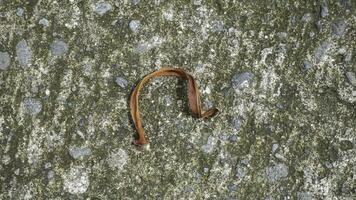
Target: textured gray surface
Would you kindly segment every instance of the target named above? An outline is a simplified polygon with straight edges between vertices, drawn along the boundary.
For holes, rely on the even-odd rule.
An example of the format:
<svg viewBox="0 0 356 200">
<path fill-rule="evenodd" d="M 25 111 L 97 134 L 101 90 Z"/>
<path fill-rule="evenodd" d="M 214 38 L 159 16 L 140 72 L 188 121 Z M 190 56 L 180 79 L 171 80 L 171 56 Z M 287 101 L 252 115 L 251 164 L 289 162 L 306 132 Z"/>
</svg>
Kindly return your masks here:
<svg viewBox="0 0 356 200">
<path fill-rule="evenodd" d="M 64 1 L 44 0 L 23 1 L 0 0 L 0 199 L 274 199 L 354 199 L 356 194 L 356 149 L 356 97 L 355 74 L 356 0 L 288 1 L 212 1 L 196 0 L 192 1 L 68 0 Z M 172 77 L 155 79 L 144 87 L 140 103 L 144 126 L 151 145 L 143 147 L 132 146 L 132 142 L 136 135 L 129 116 L 128 99 L 133 86 L 145 75 L 162 67 L 179 67 L 194 75 L 201 89 L 203 109 L 216 106 L 221 112 L 210 120 L 195 120 L 187 111 L 186 85 Z"/>
</svg>

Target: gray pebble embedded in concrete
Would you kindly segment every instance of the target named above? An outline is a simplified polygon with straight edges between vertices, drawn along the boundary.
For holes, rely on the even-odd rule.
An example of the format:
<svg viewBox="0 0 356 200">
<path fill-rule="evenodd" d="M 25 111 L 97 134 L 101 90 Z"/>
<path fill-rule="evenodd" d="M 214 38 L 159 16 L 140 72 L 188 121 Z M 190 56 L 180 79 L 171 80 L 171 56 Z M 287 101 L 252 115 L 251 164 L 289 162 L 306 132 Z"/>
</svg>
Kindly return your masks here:
<svg viewBox="0 0 356 200">
<path fill-rule="evenodd" d="M 211 26 L 213 32 L 223 32 L 224 30 L 224 23 L 222 21 L 214 20 L 216 21 L 212 21 Z"/>
<path fill-rule="evenodd" d="M 117 85 L 121 87 L 121 88 L 125 88 L 128 84 L 127 80 L 121 77 L 117 77 L 115 81 Z"/>
<path fill-rule="evenodd" d="M 19 16 L 23 16 L 24 10 L 21 8 L 17 8 L 17 10 L 16 15 Z"/>
<path fill-rule="evenodd" d="M 129 23 L 129 27 L 132 32 L 138 32 L 138 31 L 140 27 L 140 21 L 138 20 L 131 20 Z"/>
<path fill-rule="evenodd" d="M 310 193 L 302 192 L 297 192 L 297 200 L 312 200 L 312 198 L 313 200 L 312 195 L 308 194 Z"/>
<path fill-rule="evenodd" d="M 236 171 L 236 177 L 239 179 L 241 179 L 245 177 L 247 173 L 248 170 L 247 169 L 245 166 L 238 165 Z"/>
<path fill-rule="evenodd" d="M 243 158 L 240 162 L 240 163 L 246 165 L 247 167 L 250 163 L 250 160 L 246 158 L 244 160 Z"/>
<path fill-rule="evenodd" d="M 49 179 L 55 178 L 54 177 L 55 174 L 53 170 L 49 170 L 47 176 L 48 180 Z"/>
<path fill-rule="evenodd" d="M 232 123 L 234 131 L 235 130 L 236 131 L 240 130 L 241 126 L 242 123 L 240 118 L 239 117 L 235 117 L 237 118 L 234 118 Z"/>
<path fill-rule="evenodd" d="M 26 113 L 31 115 L 35 115 L 41 112 L 42 108 L 42 106 L 41 102 L 33 98 L 28 98 L 24 99 L 23 103 L 24 109 Z"/>
<path fill-rule="evenodd" d="M 44 169 L 48 169 L 51 168 L 52 164 L 49 162 L 47 162 L 44 167 L 46 168 Z"/>
<path fill-rule="evenodd" d="M 229 139 L 229 141 L 234 143 L 235 142 L 239 139 L 238 138 L 236 135 L 232 135 Z"/>
<path fill-rule="evenodd" d="M 323 18 L 327 16 L 328 16 L 329 11 L 327 5 L 326 1 L 323 1 L 322 5 L 321 6 L 320 12 L 320 16 Z"/>
<path fill-rule="evenodd" d="M 112 9 L 112 8 L 111 4 L 110 4 L 106 2 L 100 2 L 96 4 L 95 8 L 95 12 L 101 16 L 103 15 Z"/>
<path fill-rule="evenodd" d="M 332 25 L 332 34 L 335 36 L 340 36 L 344 35 L 346 28 L 346 23 L 344 19 L 338 19 L 334 21 Z"/>
<path fill-rule="evenodd" d="M 6 52 L 0 52 L 0 70 L 6 70 L 10 65 L 10 57 L 8 53 Z"/>
<path fill-rule="evenodd" d="M 132 0 L 132 4 L 134 5 L 138 5 L 136 4 L 140 3 L 140 0 Z"/>
<path fill-rule="evenodd" d="M 32 52 L 25 39 L 20 40 L 16 46 L 16 52 L 17 58 L 19 62 L 22 67 L 26 67 L 30 64 L 32 57 Z"/>
<path fill-rule="evenodd" d="M 275 142 L 272 146 L 272 152 L 274 152 L 278 149 L 279 145 L 276 143 Z"/>
<path fill-rule="evenodd" d="M 355 97 L 356 97 L 356 90 L 352 91 L 352 96 Z"/>
<path fill-rule="evenodd" d="M 222 133 L 219 135 L 219 139 L 222 141 L 226 141 L 230 138 L 229 137 L 226 133 Z"/>
<path fill-rule="evenodd" d="M 351 61 L 352 57 L 352 51 L 348 51 L 345 55 L 344 60 L 345 62 L 349 63 Z"/>
<path fill-rule="evenodd" d="M 303 62 L 303 66 L 304 70 L 308 70 L 308 69 L 312 68 L 312 64 L 307 60 L 304 60 Z"/>
<path fill-rule="evenodd" d="M 64 42 L 60 40 L 56 39 L 51 45 L 51 53 L 56 56 L 61 56 L 65 54 L 68 50 L 68 45 Z"/>
<path fill-rule="evenodd" d="M 75 159 L 82 158 L 86 156 L 90 156 L 92 153 L 90 148 L 88 147 L 79 148 L 77 147 L 71 147 L 69 150 L 69 154 Z"/>
<path fill-rule="evenodd" d="M 281 163 L 280 163 L 273 166 L 267 168 L 266 171 L 267 178 L 268 182 L 273 183 L 288 176 L 288 168 L 285 164 Z"/>
<path fill-rule="evenodd" d="M 44 26 L 47 27 L 49 26 L 49 21 L 47 19 L 43 18 L 39 20 L 39 24 Z"/>
<path fill-rule="evenodd" d="M 237 185 L 232 184 L 228 186 L 228 190 L 231 191 L 236 191 L 237 189 Z"/>
<path fill-rule="evenodd" d="M 212 152 L 214 148 L 215 142 L 213 137 L 209 136 L 206 144 L 202 146 L 202 150 L 206 153 L 210 153 Z"/>
<path fill-rule="evenodd" d="M 245 73 L 240 73 L 233 76 L 232 80 L 231 80 L 233 88 L 235 89 L 239 89 L 247 87 L 253 78 L 255 76 L 252 73 L 248 72 L 243 72 Z"/>
<path fill-rule="evenodd" d="M 347 72 L 346 75 L 351 85 L 354 85 L 352 86 L 356 87 L 356 78 L 355 73 L 351 72 Z"/>
<path fill-rule="evenodd" d="M 329 42 L 325 41 L 315 50 L 314 54 L 316 61 L 319 62 L 323 60 L 325 55 L 327 54 L 331 46 L 331 44 Z"/>
</svg>

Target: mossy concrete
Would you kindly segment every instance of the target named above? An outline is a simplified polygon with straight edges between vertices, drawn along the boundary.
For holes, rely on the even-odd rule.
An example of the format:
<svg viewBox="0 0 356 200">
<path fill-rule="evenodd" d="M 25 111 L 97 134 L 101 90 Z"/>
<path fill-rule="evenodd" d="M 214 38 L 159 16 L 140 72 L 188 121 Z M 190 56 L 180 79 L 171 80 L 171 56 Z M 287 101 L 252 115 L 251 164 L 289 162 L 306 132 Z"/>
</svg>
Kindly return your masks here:
<svg viewBox="0 0 356 200">
<path fill-rule="evenodd" d="M 37 1 L 0 0 L 0 80 L 0 199 L 305 199 L 355 199 L 356 141 L 356 88 L 353 84 L 356 67 L 355 49 L 356 43 L 356 2 L 351 0 L 289 1 L 221 1 L 187 0 L 183 1 L 95 0 Z M 195 76 L 201 90 L 203 110 L 215 106 L 221 111 L 214 118 L 206 120 L 195 119 L 189 114 L 185 83 L 173 77 L 159 78 L 152 81 L 142 90 L 140 105 L 145 131 L 150 142 L 149 146 L 138 147 L 131 144 L 136 136 L 129 113 L 128 101 L 131 90 L 143 76 L 162 67 L 180 67 Z"/>
</svg>

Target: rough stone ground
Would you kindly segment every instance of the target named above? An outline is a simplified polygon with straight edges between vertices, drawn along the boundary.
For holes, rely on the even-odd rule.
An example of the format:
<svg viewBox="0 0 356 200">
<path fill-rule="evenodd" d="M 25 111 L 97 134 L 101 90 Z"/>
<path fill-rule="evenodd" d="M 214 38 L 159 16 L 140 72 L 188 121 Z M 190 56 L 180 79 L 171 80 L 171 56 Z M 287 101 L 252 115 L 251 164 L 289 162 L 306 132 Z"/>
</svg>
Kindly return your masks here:
<svg viewBox="0 0 356 200">
<path fill-rule="evenodd" d="M 135 0 L 30 0 L 0 0 L 0 199 L 301 199 L 355 199 L 356 193 L 356 56 L 356 0 L 247 1 L 185 0 L 178 1 L 158 0 L 151 1 Z M 129 117 L 128 98 L 135 83 L 146 74 L 164 66 L 181 67 L 196 77 L 201 89 L 204 109 L 215 105 L 221 112 L 210 120 L 198 120 L 191 117 L 187 110 L 186 84 L 172 77 L 155 79 L 144 88 L 140 103 L 145 128 L 151 145 L 141 148 L 131 144 L 136 134 Z"/>
</svg>

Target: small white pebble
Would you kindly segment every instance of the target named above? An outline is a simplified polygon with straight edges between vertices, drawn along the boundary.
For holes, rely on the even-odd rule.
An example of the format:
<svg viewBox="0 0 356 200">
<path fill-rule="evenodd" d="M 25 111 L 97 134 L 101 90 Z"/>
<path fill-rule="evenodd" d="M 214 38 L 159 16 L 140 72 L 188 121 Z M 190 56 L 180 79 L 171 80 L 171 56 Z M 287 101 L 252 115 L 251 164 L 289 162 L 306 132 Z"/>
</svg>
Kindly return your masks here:
<svg viewBox="0 0 356 200">
<path fill-rule="evenodd" d="M 131 20 L 129 23 L 129 27 L 131 31 L 136 33 L 136 31 L 137 33 L 140 27 L 140 21 L 138 20 Z"/>
<path fill-rule="evenodd" d="M 352 96 L 356 97 L 356 91 L 352 91 Z"/>
<path fill-rule="evenodd" d="M 17 16 L 23 16 L 24 10 L 21 8 L 17 8 L 17 13 L 16 11 Z"/>
<path fill-rule="evenodd" d="M 49 21 L 47 19 L 43 18 L 39 20 L 39 24 L 45 26 L 43 27 L 48 27 L 49 25 Z"/>
</svg>

